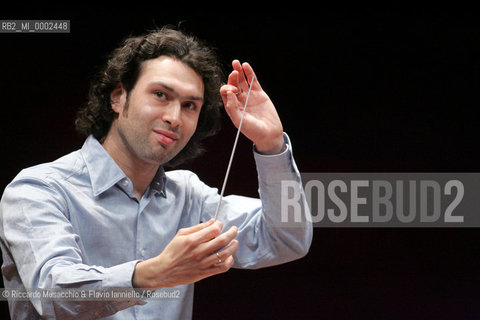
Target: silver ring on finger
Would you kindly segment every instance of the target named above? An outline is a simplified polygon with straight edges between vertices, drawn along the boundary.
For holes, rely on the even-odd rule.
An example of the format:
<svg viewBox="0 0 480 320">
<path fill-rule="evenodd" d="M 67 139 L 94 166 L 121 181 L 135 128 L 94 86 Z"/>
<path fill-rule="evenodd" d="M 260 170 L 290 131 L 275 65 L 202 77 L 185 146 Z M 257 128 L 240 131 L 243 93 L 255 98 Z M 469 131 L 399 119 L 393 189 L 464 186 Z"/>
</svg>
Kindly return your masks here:
<svg viewBox="0 0 480 320">
<path fill-rule="evenodd" d="M 223 260 L 221 258 L 219 253 L 217 252 L 216 251 L 216 255 L 218 259 L 217 265 L 218 264 L 219 264 L 223 262 Z"/>
</svg>

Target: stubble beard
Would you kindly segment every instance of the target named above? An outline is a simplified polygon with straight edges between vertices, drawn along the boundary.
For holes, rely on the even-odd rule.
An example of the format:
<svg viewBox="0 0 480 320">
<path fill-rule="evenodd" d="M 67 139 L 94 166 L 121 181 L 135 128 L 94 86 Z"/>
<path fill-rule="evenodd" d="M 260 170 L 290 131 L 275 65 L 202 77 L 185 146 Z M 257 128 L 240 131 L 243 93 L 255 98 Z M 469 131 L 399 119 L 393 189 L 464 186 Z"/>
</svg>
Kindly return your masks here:
<svg viewBox="0 0 480 320">
<path fill-rule="evenodd" d="M 172 159 L 180 152 L 182 148 L 176 149 L 168 149 L 167 146 L 161 144 L 155 139 L 152 128 L 146 128 L 146 125 L 138 121 L 132 125 L 134 126 L 126 127 L 118 123 L 117 128 L 117 132 L 125 149 L 129 153 L 131 158 L 136 160 L 142 162 L 154 165 L 163 165 Z M 123 114 L 119 116 L 128 116 Z"/>
<path fill-rule="evenodd" d="M 163 165 L 175 157 L 181 150 L 170 150 L 165 146 L 156 141 L 153 136 L 153 131 L 142 134 L 137 132 L 133 132 L 127 133 L 119 127 L 118 130 L 119 135 L 123 143 L 130 154 L 139 161 L 156 165 Z"/>
</svg>

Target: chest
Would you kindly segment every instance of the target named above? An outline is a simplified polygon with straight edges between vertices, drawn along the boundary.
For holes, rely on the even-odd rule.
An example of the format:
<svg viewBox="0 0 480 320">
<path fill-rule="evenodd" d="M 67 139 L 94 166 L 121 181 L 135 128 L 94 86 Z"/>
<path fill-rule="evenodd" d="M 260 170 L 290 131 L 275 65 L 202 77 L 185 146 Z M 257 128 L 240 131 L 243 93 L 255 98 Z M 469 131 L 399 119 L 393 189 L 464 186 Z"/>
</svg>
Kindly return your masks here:
<svg viewBox="0 0 480 320">
<path fill-rule="evenodd" d="M 144 260 L 160 254 L 180 228 L 191 226 L 198 223 L 200 219 L 200 208 L 187 196 L 181 193 L 164 196 L 158 194 L 145 196 L 139 201 L 115 187 L 94 198 L 87 192 L 76 192 L 68 195 L 68 208 L 69 218 L 73 228 L 79 237 L 79 246 L 85 263 L 106 266 L 114 265 L 133 260 Z"/>
</svg>

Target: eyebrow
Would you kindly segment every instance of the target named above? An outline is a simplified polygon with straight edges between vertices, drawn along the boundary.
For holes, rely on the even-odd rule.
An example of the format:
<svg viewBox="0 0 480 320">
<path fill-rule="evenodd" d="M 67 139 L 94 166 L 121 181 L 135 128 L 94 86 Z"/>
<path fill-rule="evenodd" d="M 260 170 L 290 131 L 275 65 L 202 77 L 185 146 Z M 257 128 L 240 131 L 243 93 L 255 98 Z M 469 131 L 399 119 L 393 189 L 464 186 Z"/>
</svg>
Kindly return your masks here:
<svg viewBox="0 0 480 320">
<path fill-rule="evenodd" d="M 162 82 L 155 82 L 152 84 L 162 86 L 162 87 L 173 94 L 177 97 L 180 97 L 184 99 L 200 101 L 203 102 L 204 100 L 204 98 L 203 97 L 195 96 L 182 96 L 171 87 Z"/>
</svg>

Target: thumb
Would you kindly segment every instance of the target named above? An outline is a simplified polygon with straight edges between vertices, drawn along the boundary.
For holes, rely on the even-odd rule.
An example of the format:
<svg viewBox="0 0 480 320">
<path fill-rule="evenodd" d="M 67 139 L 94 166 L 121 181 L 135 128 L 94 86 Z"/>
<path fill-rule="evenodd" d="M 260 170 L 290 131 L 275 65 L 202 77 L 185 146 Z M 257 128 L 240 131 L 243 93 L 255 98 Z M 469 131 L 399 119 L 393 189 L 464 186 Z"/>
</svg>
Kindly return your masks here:
<svg viewBox="0 0 480 320">
<path fill-rule="evenodd" d="M 226 100 L 225 109 L 228 115 L 232 121 L 234 125 L 238 128 L 242 116 L 243 110 L 244 109 L 239 106 L 241 105 L 237 97 L 233 92 L 229 91 L 226 96 Z"/>
</svg>

